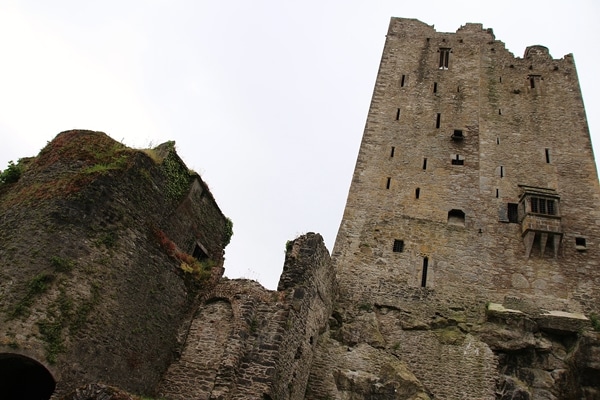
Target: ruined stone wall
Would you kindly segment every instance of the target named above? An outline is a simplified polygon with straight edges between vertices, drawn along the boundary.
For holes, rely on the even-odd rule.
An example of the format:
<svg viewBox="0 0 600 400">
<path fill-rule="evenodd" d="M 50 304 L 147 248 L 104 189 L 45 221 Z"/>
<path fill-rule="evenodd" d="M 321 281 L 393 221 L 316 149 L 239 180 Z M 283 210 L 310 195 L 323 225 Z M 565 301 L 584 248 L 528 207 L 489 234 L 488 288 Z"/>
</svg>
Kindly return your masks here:
<svg viewBox="0 0 600 400">
<path fill-rule="evenodd" d="M 179 326 L 186 320 L 201 289 L 195 279 L 180 268 L 181 262 L 168 254 L 157 236 L 156 231 L 167 232 L 201 222 L 194 215 L 212 213 L 214 226 L 220 225 L 215 243 L 221 243 L 226 219 L 215 205 L 203 203 L 199 207 L 212 207 L 211 212 L 190 206 L 185 213 L 172 213 L 189 189 L 190 178 L 185 165 L 181 166 L 181 197 L 166 195 L 174 176 L 165 172 L 164 166 L 141 151 L 129 149 L 100 132 L 70 131 L 58 135 L 31 163 L 19 181 L 3 192 L 0 202 L 0 284 L 1 306 L 0 353 L 19 353 L 38 361 L 49 369 L 57 382 L 56 395 L 61 395 L 74 388 L 92 382 L 103 382 L 139 394 L 151 394 L 172 359 Z M 190 230 L 176 237 L 162 239 L 173 240 L 173 245 L 184 250 L 187 238 L 194 237 L 195 231 Z M 215 253 L 221 258 L 223 249 L 213 246 Z M 204 282 L 205 287 L 210 286 L 210 279 Z"/>
<path fill-rule="evenodd" d="M 334 276 L 328 252 L 320 235 L 309 233 L 289 243 L 284 268 L 278 291 L 268 291 L 255 282 L 242 280 L 224 280 L 211 291 L 203 305 L 199 307 L 185 335 L 179 359 L 171 365 L 158 389 L 158 395 L 171 399 L 208 398 L 237 399 L 303 399 L 319 333 L 324 329 L 332 309 Z"/>
</svg>

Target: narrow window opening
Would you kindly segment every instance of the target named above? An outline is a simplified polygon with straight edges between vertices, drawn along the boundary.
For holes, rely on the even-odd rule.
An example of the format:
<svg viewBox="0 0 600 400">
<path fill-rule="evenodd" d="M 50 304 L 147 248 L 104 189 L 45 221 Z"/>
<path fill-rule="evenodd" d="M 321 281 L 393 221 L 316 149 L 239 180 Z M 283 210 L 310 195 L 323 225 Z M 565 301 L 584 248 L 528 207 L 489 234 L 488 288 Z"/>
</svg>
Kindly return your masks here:
<svg viewBox="0 0 600 400">
<path fill-rule="evenodd" d="M 394 157 L 395 149 L 395 148 L 393 145 L 391 148 L 390 157 Z"/>
<path fill-rule="evenodd" d="M 438 87 L 437 82 L 434 82 L 433 87 L 433 93 L 437 93 L 437 89 Z"/>
<path fill-rule="evenodd" d="M 394 119 L 399 120 L 400 116 L 400 108 L 398 108 L 396 112 L 396 118 Z"/>
<path fill-rule="evenodd" d="M 502 78 L 500 75 L 499 80 L 499 82 L 502 83 Z"/>
<path fill-rule="evenodd" d="M 496 193 L 495 197 L 498 198 L 499 198 L 499 189 L 496 189 Z"/>
<path fill-rule="evenodd" d="M 529 78 L 530 82 L 530 86 L 532 89 L 535 88 L 535 80 L 533 76 L 532 76 Z"/>
<path fill-rule="evenodd" d="M 391 181 L 391 177 L 389 177 L 387 178 L 386 189 L 390 189 Z"/>
<path fill-rule="evenodd" d="M 500 143 L 499 137 L 498 136 L 496 141 L 497 143 L 498 146 Z"/>
<path fill-rule="evenodd" d="M 440 129 L 441 117 L 441 113 L 437 113 L 436 120 L 436 128 Z"/>
<path fill-rule="evenodd" d="M 402 87 L 406 86 L 405 85 L 406 76 L 404 75 L 403 74 L 401 78 L 401 82 L 400 86 Z"/>
<path fill-rule="evenodd" d="M 449 48 L 440 48 L 439 51 L 440 55 L 439 64 L 439 69 L 446 70 L 448 69 L 449 65 L 449 56 L 451 49 Z"/>
<path fill-rule="evenodd" d="M 587 249 L 586 243 L 586 239 L 582 237 L 576 237 L 575 240 L 576 248 L 578 251 L 582 251 Z"/>
<path fill-rule="evenodd" d="M 500 177 L 503 178 L 504 176 L 504 170 L 503 166 L 500 166 Z"/>
<path fill-rule="evenodd" d="M 423 259 L 422 272 L 421 283 L 421 287 L 426 287 L 427 282 L 428 262 L 428 257 L 424 257 Z"/>
<path fill-rule="evenodd" d="M 502 110 L 500 109 L 498 109 L 498 114 L 501 115 L 502 115 Z"/>
<path fill-rule="evenodd" d="M 518 204 L 516 203 L 508 203 L 507 210 L 509 223 L 518 223 Z"/>
<path fill-rule="evenodd" d="M 546 163 L 550 163 L 550 155 L 548 147 L 547 149 L 546 147 L 545 152 Z"/>
<path fill-rule="evenodd" d="M 457 92 L 460 92 L 460 86 L 457 86 Z"/>
<path fill-rule="evenodd" d="M 401 240 L 395 239 L 393 245 L 393 252 L 403 252 L 404 247 L 404 243 L 403 240 Z"/>
<path fill-rule="evenodd" d="M 457 154 L 451 161 L 451 164 L 454 165 L 464 165 L 464 160 L 461 156 Z"/>
<path fill-rule="evenodd" d="M 420 188 L 416 188 L 415 193 L 415 198 L 418 199 L 419 199 L 420 195 Z"/>
<path fill-rule="evenodd" d="M 425 170 L 426 170 L 427 166 L 427 158 L 424 158 L 423 160 L 423 164 L 422 169 Z"/>
</svg>

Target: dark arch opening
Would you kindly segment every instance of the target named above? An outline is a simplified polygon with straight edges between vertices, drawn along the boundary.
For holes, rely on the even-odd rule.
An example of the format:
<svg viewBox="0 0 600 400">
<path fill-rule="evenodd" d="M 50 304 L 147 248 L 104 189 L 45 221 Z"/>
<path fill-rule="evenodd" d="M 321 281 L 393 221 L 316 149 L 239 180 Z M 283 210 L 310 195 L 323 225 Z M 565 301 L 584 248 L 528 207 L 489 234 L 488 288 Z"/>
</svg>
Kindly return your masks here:
<svg viewBox="0 0 600 400">
<path fill-rule="evenodd" d="M 22 355 L 10 353 L 0 353 L 0 398 L 7 400 L 49 400 L 55 389 L 56 383 L 50 372 L 41 364 L 35 360 Z"/>
</svg>

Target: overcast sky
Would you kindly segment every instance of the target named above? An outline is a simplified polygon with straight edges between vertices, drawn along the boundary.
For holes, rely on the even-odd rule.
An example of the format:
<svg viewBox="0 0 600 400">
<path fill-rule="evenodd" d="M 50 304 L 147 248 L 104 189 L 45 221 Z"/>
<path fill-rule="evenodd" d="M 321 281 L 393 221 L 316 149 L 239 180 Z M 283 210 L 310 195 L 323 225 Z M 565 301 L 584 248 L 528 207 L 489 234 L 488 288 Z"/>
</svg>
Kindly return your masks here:
<svg viewBox="0 0 600 400">
<path fill-rule="evenodd" d="M 266 287 L 275 289 L 283 265 L 285 242 L 309 231 L 322 233 L 331 252 L 339 225 L 361 139 L 390 16 L 414 18 L 435 26 L 438 31 L 454 32 L 467 22 L 478 22 L 491 29 L 515 56 L 522 57 L 526 45 L 545 44 L 554 58 L 574 53 L 596 155 L 600 153 L 600 79 L 596 76 L 600 62 L 600 2 L 592 1 L 377 1 L 291 1 L 237 0 L 233 1 L 149 0 L 145 1 L 25 0 L 0 0 L 0 170 L 11 160 L 34 155 L 59 132 L 76 128 L 102 131 L 132 147 L 148 147 L 175 139 L 179 155 L 206 180 L 224 214 L 234 221 L 234 236 L 226 251 L 225 276 L 257 279 Z"/>
</svg>

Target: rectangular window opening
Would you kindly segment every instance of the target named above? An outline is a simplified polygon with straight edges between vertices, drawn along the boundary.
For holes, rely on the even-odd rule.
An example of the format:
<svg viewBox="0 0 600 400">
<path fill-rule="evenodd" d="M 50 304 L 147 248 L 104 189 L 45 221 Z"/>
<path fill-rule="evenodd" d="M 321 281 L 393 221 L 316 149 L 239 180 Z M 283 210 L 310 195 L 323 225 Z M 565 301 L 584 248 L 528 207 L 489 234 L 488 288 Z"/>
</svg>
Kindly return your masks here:
<svg viewBox="0 0 600 400">
<path fill-rule="evenodd" d="M 453 139 L 458 140 L 462 140 L 464 138 L 462 130 L 455 129 L 453 132 L 452 137 Z"/>
<path fill-rule="evenodd" d="M 427 166 L 427 158 L 424 158 L 423 160 L 423 164 L 422 169 L 425 170 L 426 170 Z"/>
<path fill-rule="evenodd" d="M 403 252 L 404 247 L 404 243 L 403 240 L 401 240 L 395 239 L 393 245 L 393 252 Z"/>
<path fill-rule="evenodd" d="M 457 154 L 455 158 L 451 160 L 451 164 L 454 165 L 464 165 L 464 159 L 463 159 L 458 155 Z"/>
<path fill-rule="evenodd" d="M 499 189 L 496 189 L 496 193 L 495 197 L 498 198 L 499 198 Z"/>
<path fill-rule="evenodd" d="M 405 82 L 406 76 L 404 75 L 403 74 L 401 78 L 401 82 L 400 86 L 403 87 L 405 86 Z"/>
<path fill-rule="evenodd" d="M 546 147 L 545 152 L 546 163 L 550 163 L 550 155 L 548 147 L 547 149 Z"/>
<path fill-rule="evenodd" d="M 394 119 L 399 120 L 400 116 L 400 108 L 398 108 L 396 112 L 396 118 Z"/>
<path fill-rule="evenodd" d="M 391 177 L 389 177 L 387 178 L 386 189 L 390 189 L 391 183 Z"/>
<path fill-rule="evenodd" d="M 509 223 L 518 223 L 518 204 L 516 203 L 508 203 L 507 212 L 508 210 L 508 217 Z"/>
<path fill-rule="evenodd" d="M 449 65 L 449 55 L 452 49 L 448 48 L 440 48 L 439 51 L 440 55 L 439 62 L 439 69 L 446 70 L 448 69 Z"/>
<path fill-rule="evenodd" d="M 416 188 L 415 193 L 415 198 L 418 199 L 419 199 L 420 195 L 420 188 Z"/>
<path fill-rule="evenodd" d="M 441 117 L 441 113 L 437 113 L 436 120 L 436 128 L 440 129 Z"/>
<path fill-rule="evenodd" d="M 503 178 L 504 176 L 504 170 L 503 166 L 500 166 L 500 177 Z"/>
<path fill-rule="evenodd" d="M 433 93 L 437 93 L 437 89 L 438 87 L 437 82 L 434 82 L 433 87 Z"/>
<path fill-rule="evenodd" d="M 586 239 L 582 237 L 576 237 L 575 239 L 576 249 L 579 250 L 584 250 L 587 248 L 586 243 Z"/>
<path fill-rule="evenodd" d="M 390 157 L 394 157 L 395 149 L 395 148 L 393 145 L 391 148 Z"/>
<path fill-rule="evenodd" d="M 530 86 L 532 89 L 535 88 L 535 79 L 532 75 L 529 79 L 530 81 Z"/>
<path fill-rule="evenodd" d="M 423 259 L 422 272 L 421 283 L 421 287 L 426 287 L 427 282 L 428 262 L 428 257 L 424 257 Z"/>
<path fill-rule="evenodd" d="M 502 110 L 500 109 L 498 109 L 498 114 L 501 115 L 502 115 Z"/>
<path fill-rule="evenodd" d="M 556 211 L 555 204 L 554 200 L 534 197 L 531 197 L 531 212 L 541 214 L 556 215 Z"/>
</svg>

